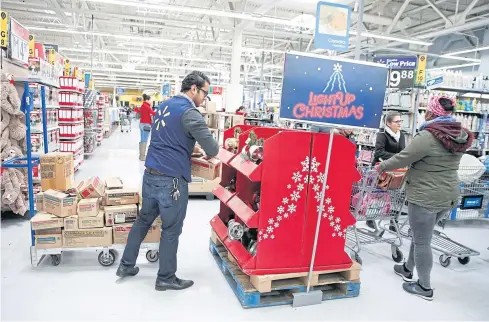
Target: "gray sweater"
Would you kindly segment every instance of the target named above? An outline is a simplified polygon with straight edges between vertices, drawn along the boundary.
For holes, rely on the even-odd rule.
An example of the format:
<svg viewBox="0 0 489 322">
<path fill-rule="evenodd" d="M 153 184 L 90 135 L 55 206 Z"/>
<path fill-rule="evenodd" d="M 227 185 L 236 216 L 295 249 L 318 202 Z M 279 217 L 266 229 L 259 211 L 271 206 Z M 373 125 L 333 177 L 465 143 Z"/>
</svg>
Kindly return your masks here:
<svg viewBox="0 0 489 322">
<path fill-rule="evenodd" d="M 207 156 L 214 157 L 218 154 L 219 150 L 218 142 L 214 138 L 211 133 L 203 117 L 199 111 L 195 108 L 190 108 L 184 112 L 181 119 L 182 125 L 184 129 L 185 134 L 189 137 L 193 137 L 200 145 L 205 152 Z"/>
</svg>

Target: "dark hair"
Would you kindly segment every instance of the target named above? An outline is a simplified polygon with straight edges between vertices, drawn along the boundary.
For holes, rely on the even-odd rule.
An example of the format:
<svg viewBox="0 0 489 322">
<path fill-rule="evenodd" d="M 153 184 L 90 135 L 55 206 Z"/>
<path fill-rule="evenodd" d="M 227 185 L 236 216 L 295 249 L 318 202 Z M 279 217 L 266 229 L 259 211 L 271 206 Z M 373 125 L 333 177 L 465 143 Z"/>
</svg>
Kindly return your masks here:
<svg viewBox="0 0 489 322">
<path fill-rule="evenodd" d="M 439 99 L 439 102 L 441 106 L 442 106 L 444 110 L 448 112 L 452 112 L 455 110 L 455 106 L 453 105 L 453 101 L 447 98 L 443 98 L 443 97 Z"/>
<path fill-rule="evenodd" d="M 244 106 L 240 106 L 237 110 L 238 111 L 244 110 Z"/>
<path fill-rule="evenodd" d="M 150 100 L 150 96 L 148 94 L 144 93 L 143 92 L 142 99 L 143 97 L 143 101 L 147 101 Z"/>
<path fill-rule="evenodd" d="M 197 88 L 200 89 L 205 86 L 206 81 L 210 86 L 210 79 L 203 73 L 199 71 L 194 71 L 192 72 L 186 76 L 182 82 L 181 88 L 181 92 L 186 92 L 190 90 L 192 86 L 192 85 L 196 85 Z"/>
<path fill-rule="evenodd" d="M 390 111 L 386 113 L 385 118 L 385 123 L 391 123 L 394 119 L 394 118 L 398 116 L 400 117 L 402 115 L 398 112 L 394 111 Z"/>
</svg>

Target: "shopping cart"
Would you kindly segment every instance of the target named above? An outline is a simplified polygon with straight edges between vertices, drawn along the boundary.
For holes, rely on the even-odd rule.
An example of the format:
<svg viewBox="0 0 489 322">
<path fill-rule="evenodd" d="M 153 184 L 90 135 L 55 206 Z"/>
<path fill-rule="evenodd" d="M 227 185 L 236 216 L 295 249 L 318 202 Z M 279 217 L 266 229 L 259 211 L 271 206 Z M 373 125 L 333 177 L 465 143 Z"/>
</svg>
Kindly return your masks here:
<svg viewBox="0 0 489 322">
<path fill-rule="evenodd" d="M 361 250 L 361 245 L 381 243 L 386 243 L 391 245 L 392 257 L 394 261 L 399 262 L 403 260 L 403 254 L 399 248 L 402 244 L 402 240 L 396 219 L 397 219 L 402 209 L 406 199 L 403 187 L 392 189 L 381 189 L 377 185 L 379 175 L 372 167 L 368 166 L 359 169 L 362 175 L 361 181 L 353 184 L 351 204 L 351 211 L 357 222 L 370 220 L 379 221 L 379 225 L 375 224 L 375 229 L 359 228 L 355 225 L 350 227 L 347 231 L 347 242 L 346 247 L 352 251 L 351 255 L 354 260 L 361 264 L 362 260 L 359 254 Z M 384 221 L 392 225 L 396 229 L 390 230 L 381 228 Z"/>
<path fill-rule="evenodd" d="M 481 168 L 477 167 L 463 167 L 458 170 L 460 180 L 463 181 L 459 184 L 460 192 L 459 203 L 446 218 L 442 218 L 438 224 L 439 228 L 443 228 L 447 220 L 461 220 L 487 218 L 489 209 L 489 172 L 481 172 Z M 440 264 L 444 267 L 448 267 L 451 263 L 451 258 L 454 257 L 463 265 L 469 264 L 471 256 L 478 256 L 480 253 L 451 239 L 437 228 L 434 230 L 431 244 L 431 248 L 441 253 L 439 260 Z M 412 240 L 412 233 L 407 218 L 400 226 L 400 232 L 402 237 Z"/>
<path fill-rule="evenodd" d="M 119 115 L 120 119 L 121 132 L 125 132 L 123 131 L 129 132 L 132 130 L 131 123 L 131 118 L 125 111 L 121 111 Z"/>
</svg>

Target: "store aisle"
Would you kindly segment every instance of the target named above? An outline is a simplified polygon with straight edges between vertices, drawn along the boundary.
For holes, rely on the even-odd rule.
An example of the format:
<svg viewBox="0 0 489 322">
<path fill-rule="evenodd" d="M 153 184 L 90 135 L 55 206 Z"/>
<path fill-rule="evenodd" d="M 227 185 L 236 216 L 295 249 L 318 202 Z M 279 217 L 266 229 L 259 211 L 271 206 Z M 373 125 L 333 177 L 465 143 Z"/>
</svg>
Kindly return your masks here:
<svg viewBox="0 0 489 322">
<path fill-rule="evenodd" d="M 29 258 L 29 221 L 17 218 L 3 220 L 1 231 L 2 279 L 1 320 L 190 320 L 194 321 L 265 320 L 462 320 L 488 319 L 489 311 L 487 300 L 489 285 L 489 228 L 476 223 L 453 228 L 448 227 L 445 231 L 455 239 L 480 251 L 482 255 L 475 258 L 466 266 L 461 265 L 455 260 L 449 268 L 440 267 L 436 252 L 432 282 L 435 288 L 435 300 L 430 303 L 404 293 L 401 288 L 402 280 L 392 272 L 393 263 L 390 257 L 390 248 L 386 245 L 374 245 L 365 248 L 362 254 L 364 265 L 361 274 L 361 295 L 357 298 L 324 302 L 320 305 L 295 309 L 288 306 L 243 310 L 207 249 L 210 231 L 209 219 L 218 212 L 219 202 L 191 198 L 179 249 L 179 277 L 195 279 L 195 287 L 179 292 L 156 292 L 153 288 L 158 265 L 148 263 L 142 253 L 139 260 L 140 274 L 119 282 L 115 275 L 117 266 L 106 268 L 100 266 L 94 252 L 64 253 L 60 266 L 54 267 L 47 260 L 36 269 L 31 268 Z M 87 158 L 76 176 L 78 180 L 94 175 L 103 176 L 120 176 L 126 185 L 139 186 L 144 165 L 137 158 L 139 133 L 134 124 L 132 132 L 128 134 L 117 131 L 96 150 L 93 156 Z M 403 246 L 406 255 L 408 246 Z"/>
</svg>

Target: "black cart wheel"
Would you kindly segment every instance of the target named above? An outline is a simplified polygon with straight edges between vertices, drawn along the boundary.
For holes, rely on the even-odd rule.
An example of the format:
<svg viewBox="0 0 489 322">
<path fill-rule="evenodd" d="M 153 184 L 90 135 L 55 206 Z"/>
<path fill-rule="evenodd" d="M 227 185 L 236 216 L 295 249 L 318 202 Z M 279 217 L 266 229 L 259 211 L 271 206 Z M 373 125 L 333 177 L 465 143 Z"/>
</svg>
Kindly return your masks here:
<svg viewBox="0 0 489 322">
<path fill-rule="evenodd" d="M 101 265 L 105 267 L 108 267 L 114 264 L 115 260 L 116 257 L 114 252 L 111 250 L 109 250 L 106 254 L 104 251 L 100 252 L 98 256 L 98 260 Z"/>
<path fill-rule="evenodd" d="M 439 259 L 440 265 L 444 267 L 448 267 L 451 263 L 451 258 L 449 257 L 445 257 L 445 255 L 440 255 Z"/>
<path fill-rule="evenodd" d="M 60 264 L 61 260 L 61 255 L 59 254 L 55 255 L 51 255 L 51 262 L 53 266 L 58 266 Z"/>
<path fill-rule="evenodd" d="M 470 257 L 461 257 L 463 258 L 458 258 L 459 263 L 463 265 L 465 265 L 469 263 L 470 261 Z"/>
<path fill-rule="evenodd" d="M 396 248 L 395 251 L 395 253 L 392 253 L 392 259 L 395 261 L 393 262 L 400 263 L 403 259 L 403 253 L 398 249 L 400 248 Z"/>
<path fill-rule="evenodd" d="M 148 261 L 149 262 L 153 263 L 158 261 L 159 259 L 159 252 L 157 251 L 152 251 L 150 250 L 146 252 L 146 258 Z"/>
</svg>

